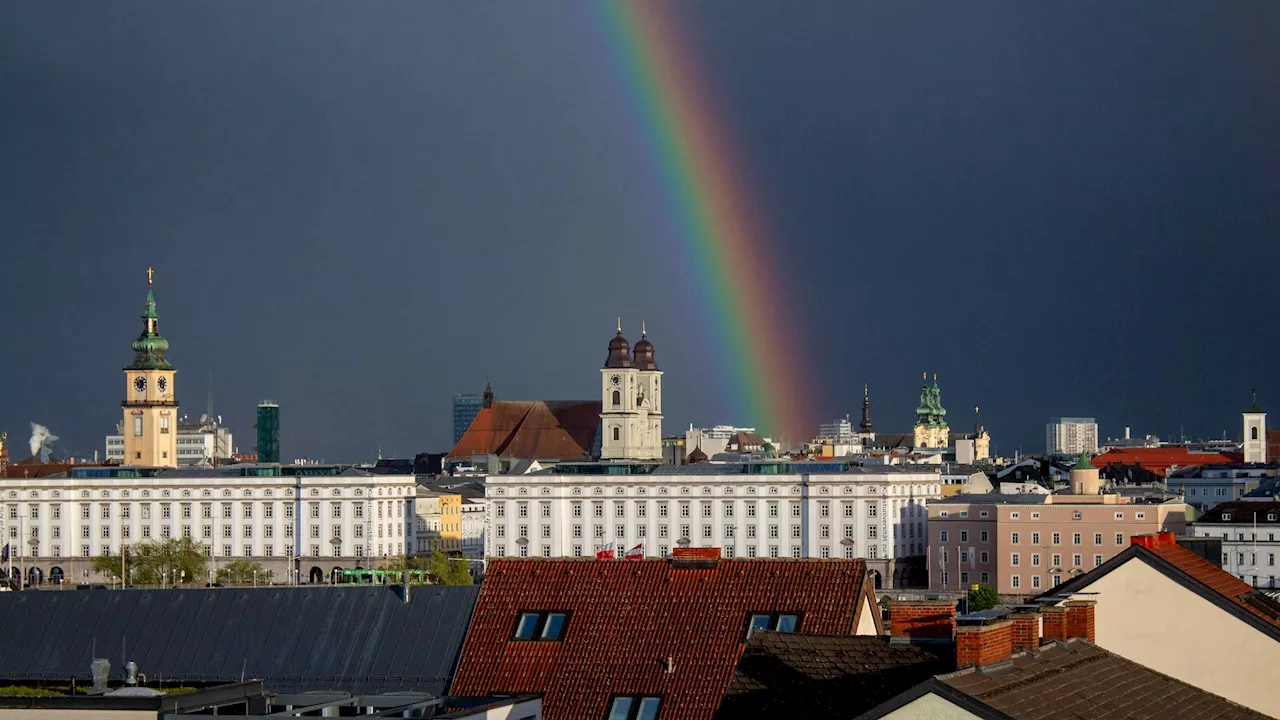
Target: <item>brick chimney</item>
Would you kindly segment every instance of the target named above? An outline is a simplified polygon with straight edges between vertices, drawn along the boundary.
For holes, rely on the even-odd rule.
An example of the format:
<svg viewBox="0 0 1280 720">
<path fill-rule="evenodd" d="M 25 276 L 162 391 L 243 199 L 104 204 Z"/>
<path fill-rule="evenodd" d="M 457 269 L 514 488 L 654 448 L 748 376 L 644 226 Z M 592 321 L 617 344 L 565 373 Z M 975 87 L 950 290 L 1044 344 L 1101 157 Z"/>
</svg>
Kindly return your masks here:
<svg viewBox="0 0 1280 720">
<path fill-rule="evenodd" d="M 954 602 L 942 600 L 923 601 L 894 601 L 890 603 L 890 644 L 913 644 L 950 642 L 953 638 L 956 626 L 956 611 Z"/>
<path fill-rule="evenodd" d="M 1092 600 L 1073 600 L 1065 603 L 1066 613 L 1066 631 L 1067 637 L 1082 638 L 1095 643 L 1095 608 L 1096 602 Z"/>
<path fill-rule="evenodd" d="M 995 620 L 972 624 L 964 624 L 956 628 L 956 662 L 958 669 L 969 665 L 982 666 L 1009 660 L 1012 654 L 1014 622 L 1002 618 Z"/>
<path fill-rule="evenodd" d="M 1042 623 L 1042 642 L 1059 641 L 1064 641 L 1068 638 L 1067 629 L 1067 608 L 1062 606 L 1051 606 L 1041 609 Z"/>
<path fill-rule="evenodd" d="M 1036 650 L 1040 644 L 1040 624 L 1041 618 L 1038 613 L 1030 612 L 1018 612 L 1006 617 L 1012 624 L 1012 650 Z"/>
<path fill-rule="evenodd" d="M 1177 544 L 1177 537 L 1175 533 L 1169 532 L 1159 532 L 1156 533 L 1132 536 L 1130 540 L 1132 545 L 1139 545 L 1153 551 L 1156 547 Z"/>
</svg>

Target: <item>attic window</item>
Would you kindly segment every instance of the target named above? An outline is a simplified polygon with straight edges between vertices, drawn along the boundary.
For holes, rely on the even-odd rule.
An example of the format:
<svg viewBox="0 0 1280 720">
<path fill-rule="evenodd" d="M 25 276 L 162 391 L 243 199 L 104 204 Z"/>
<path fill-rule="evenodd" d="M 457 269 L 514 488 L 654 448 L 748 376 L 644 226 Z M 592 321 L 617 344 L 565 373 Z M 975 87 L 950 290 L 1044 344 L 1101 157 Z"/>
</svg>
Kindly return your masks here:
<svg viewBox="0 0 1280 720">
<path fill-rule="evenodd" d="M 795 613 L 769 613 L 762 612 L 749 614 L 746 632 L 746 638 L 750 638 L 751 634 L 757 630 L 769 630 L 787 633 L 792 633 L 797 631 L 800 619 L 799 615 Z"/>
<path fill-rule="evenodd" d="M 661 699 L 657 697 L 625 696 L 618 696 L 613 698 L 607 720 L 653 720 L 657 718 Z"/>
<path fill-rule="evenodd" d="M 1278 518 L 1276 513 L 1269 513 L 1267 516 L 1267 520 L 1270 521 L 1274 521 Z"/>
<path fill-rule="evenodd" d="M 527 611 L 521 612 L 513 636 L 513 640 L 536 641 L 557 641 L 562 639 L 568 616 L 566 612 L 547 612 Z"/>
<path fill-rule="evenodd" d="M 1230 521 L 1232 517 L 1232 513 L 1228 512 L 1223 512 L 1222 515 L 1222 520 L 1225 521 Z"/>
</svg>

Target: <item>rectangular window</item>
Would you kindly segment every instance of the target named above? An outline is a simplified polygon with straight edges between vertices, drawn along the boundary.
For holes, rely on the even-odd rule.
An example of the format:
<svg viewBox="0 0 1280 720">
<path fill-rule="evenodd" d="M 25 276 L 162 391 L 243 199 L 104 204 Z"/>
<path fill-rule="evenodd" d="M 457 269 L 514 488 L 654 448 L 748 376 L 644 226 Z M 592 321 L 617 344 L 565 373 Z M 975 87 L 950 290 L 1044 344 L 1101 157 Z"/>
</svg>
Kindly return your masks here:
<svg viewBox="0 0 1280 720">
<path fill-rule="evenodd" d="M 980 572 L 980 582 L 983 584 L 987 584 L 990 582 L 989 577 L 989 572 Z"/>
<path fill-rule="evenodd" d="M 1031 564 L 1034 568 L 1040 566 L 1040 562 L 1041 558 L 1039 553 L 1033 553 L 1031 556 Z"/>
<path fill-rule="evenodd" d="M 1010 579 L 1012 588 L 1020 588 L 1020 579 L 1018 575 L 1013 575 Z"/>
<path fill-rule="evenodd" d="M 868 517 L 874 518 L 878 516 L 878 505 L 875 503 L 871 503 L 868 507 Z"/>
<path fill-rule="evenodd" d="M 969 539 L 968 531 L 963 529 L 960 533 L 960 542 L 967 543 Z"/>
<path fill-rule="evenodd" d="M 1052 535 L 1052 544 L 1057 545 L 1061 544 L 1061 534 L 1055 531 Z"/>
<path fill-rule="evenodd" d="M 1095 568 L 1100 566 L 1103 562 L 1103 555 L 1099 554 L 1095 554 L 1093 557 L 1095 562 L 1093 564 Z"/>
<path fill-rule="evenodd" d="M 1031 583 L 1033 588 L 1037 588 L 1037 589 L 1041 587 L 1041 577 L 1038 575 L 1033 575 L 1031 578 Z"/>
<path fill-rule="evenodd" d="M 1082 567 L 1082 554 L 1072 554 L 1072 563 L 1073 567 L 1078 568 Z"/>
<path fill-rule="evenodd" d="M 1031 536 L 1031 544 L 1038 546 L 1040 545 L 1040 532 L 1033 532 Z"/>
<path fill-rule="evenodd" d="M 1062 562 L 1061 559 L 1061 554 L 1055 553 L 1051 556 L 1051 563 L 1053 567 L 1057 568 L 1061 567 Z"/>
<path fill-rule="evenodd" d="M 983 543 L 987 543 L 989 540 L 988 531 L 984 530 L 980 532 L 980 541 Z"/>
<path fill-rule="evenodd" d="M 1101 545 L 1103 541 L 1102 533 L 1094 533 L 1094 545 Z"/>
<path fill-rule="evenodd" d="M 752 504 L 747 505 L 747 516 L 753 518 L 757 516 L 756 511 L 756 507 L 753 502 Z"/>
<path fill-rule="evenodd" d="M 751 634 L 757 630 L 768 630 L 786 633 L 792 633 L 797 632 L 800 620 L 799 614 L 793 613 L 771 613 L 762 612 L 750 614 L 747 620 L 746 638 L 750 638 Z"/>
<path fill-rule="evenodd" d="M 774 502 L 770 502 L 768 506 L 768 516 L 772 518 L 778 517 L 778 503 Z M 823 508 L 827 507 L 825 504 Z"/>
<path fill-rule="evenodd" d="M 1019 544 L 1020 538 L 1020 534 L 1017 532 L 1013 532 L 1010 537 L 1011 541 L 1011 544 Z"/>
<path fill-rule="evenodd" d="M 1073 533 L 1073 545 L 1081 545 L 1081 533 Z"/>
<path fill-rule="evenodd" d="M 527 641 L 557 641 L 562 639 L 567 625 L 568 614 L 564 612 L 549 612 L 525 611 L 520 613 L 512 639 Z"/>
<path fill-rule="evenodd" d="M 1124 537 L 1123 533 L 1115 533 L 1115 545 L 1124 545 Z"/>
<path fill-rule="evenodd" d="M 724 517 L 728 518 L 732 518 L 734 515 L 734 505 L 730 502 L 724 502 Z"/>
<path fill-rule="evenodd" d="M 944 543 L 948 541 L 948 530 L 941 530 L 939 534 L 939 541 Z"/>
<path fill-rule="evenodd" d="M 1020 566 L 1020 553 L 1011 553 L 1011 566 Z"/>
<path fill-rule="evenodd" d="M 980 555 L 980 561 L 985 564 L 989 562 L 989 553 L 986 551 L 982 551 Z"/>
<path fill-rule="evenodd" d="M 104 503 L 101 507 L 101 515 L 102 519 L 110 519 L 110 506 Z"/>
<path fill-rule="evenodd" d="M 868 533 L 868 538 L 872 539 L 876 539 L 878 536 L 878 529 L 876 525 L 871 525 L 867 527 Z"/>
<path fill-rule="evenodd" d="M 661 698 L 646 696 L 615 696 L 611 704 L 607 720 L 656 720 L 661 702 Z"/>
</svg>

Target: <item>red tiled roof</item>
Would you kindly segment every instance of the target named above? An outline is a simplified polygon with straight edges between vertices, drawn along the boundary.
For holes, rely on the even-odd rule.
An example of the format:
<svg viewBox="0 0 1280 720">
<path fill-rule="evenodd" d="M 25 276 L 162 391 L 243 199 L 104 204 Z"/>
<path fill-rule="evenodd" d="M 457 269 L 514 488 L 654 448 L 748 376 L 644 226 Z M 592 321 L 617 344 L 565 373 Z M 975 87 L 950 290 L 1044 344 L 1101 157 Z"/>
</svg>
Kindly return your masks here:
<svg viewBox="0 0 1280 720">
<path fill-rule="evenodd" d="M 605 718 L 612 695 L 654 695 L 663 698 L 659 716 L 664 720 L 711 718 L 719 705 L 743 648 L 748 614 L 755 612 L 800 613 L 800 633 L 853 635 L 864 596 L 872 609 L 877 607 L 863 560 L 720 560 L 710 567 L 686 568 L 661 559 L 637 560 L 532 559 L 491 561 L 450 691 L 452 695 L 477 696 L 499 693 L 542 693 L 544 717 L 550 720 L 572 717 Z M 568 611 L 564 640 L 557 642 L 511 641 L 520 611 Z"/>
<path fill-rule="evenodd" d="M 481 409 L 466 432 L 448 455 L 452 458 L 464 458 L 476 454 L 489 454 L 522 459 L 563 459 L 588 457 L 591 453 L 599 426 L 600 401 L 494 401 L 491 407 Z"/>
<path fill-rule="evenodd" d="M 1268 623 L 1280 627 L 1280 607 L 1253 587 L 1177 543 L 1174 533 L 1158 533 L 1132 537 L 1131 543 L 1153 553 L 1200 583 Z"/>
<path fill-rule="evenodd" d="M 1193 452 L 1184 447 L 1173 446 L 1153 448 L 1114 448 L 1094 457 L 1091 462 L 1095 467 L 1102 468 L 1112 464 L 1127 465 L 1138 465 L 1163 477 L 1171 466 L 1181 467 L 1238 463 L 1244 459 L 1239 453 Z"/>
</svg>

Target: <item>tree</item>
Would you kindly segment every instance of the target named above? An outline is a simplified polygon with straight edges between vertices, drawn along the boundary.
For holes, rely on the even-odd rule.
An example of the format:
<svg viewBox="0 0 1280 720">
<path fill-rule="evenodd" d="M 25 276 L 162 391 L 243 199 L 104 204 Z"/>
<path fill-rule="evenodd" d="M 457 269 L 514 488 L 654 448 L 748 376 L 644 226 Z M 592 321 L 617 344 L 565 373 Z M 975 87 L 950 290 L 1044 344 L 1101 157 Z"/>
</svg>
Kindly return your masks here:
<svg viewBox="0 0 1280 720">
<path fill-rule="evenodd" d="M 977 585 L 968 591 L 967 602 L 967 612 L 976 612 L 992 608 L 998 605 L 1000 601 L 998 592 L 995 588 L 985 585 Z"/>
<path fill-rule="evenodd" d="M 124 548 L 126 577 L 124 581 L 129 584 L 156 585 L 167 583 L 194 582 L 203 580 L 206 576 L 207 559 L 204 548 L 190 538 L 177 539 L 168 538 L 139 542 Z M 105 575 L 119 575 L 121 571 L 121 555 L 103 555 L 93 559 L 92 568 Z"/>
<path fill-rule="evenodd" d="M 467 561 L 461 558 L 449 558 L 439 551 L 435 549 L 427 559 L 427 572 L 433 583 L 448 585 L 469 585 L 473 583 Z"/>
<path fill-rule="evenodd" d="M 255 582 L 269 583 L 273 573 L 265 568 L 261 563 L 247 560 L 237 560 L 226 564 L 217 570 L 217 579 L 222 582 L 237 584 L 247 584 Z"/>
</svg>

